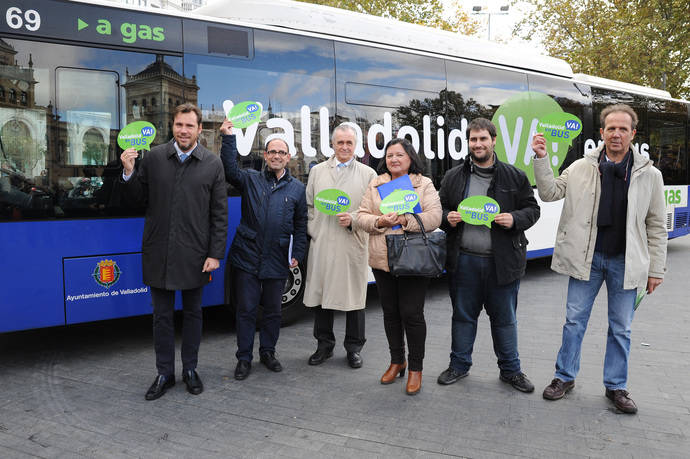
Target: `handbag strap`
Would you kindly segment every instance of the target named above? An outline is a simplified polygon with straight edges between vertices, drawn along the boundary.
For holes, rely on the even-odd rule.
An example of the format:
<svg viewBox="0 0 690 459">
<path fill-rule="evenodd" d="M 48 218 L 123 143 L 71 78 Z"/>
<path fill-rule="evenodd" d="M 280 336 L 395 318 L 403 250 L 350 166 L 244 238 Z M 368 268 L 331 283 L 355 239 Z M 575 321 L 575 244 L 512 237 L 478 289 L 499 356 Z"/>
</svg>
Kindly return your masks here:
<svg viewBox="0 0 690 459">
<path fill-rule="evenodd" d="M 417 214 L 413 213 L 409 214 L 412 215 L 416 220 L 421 230 L 421 234 L 422 234 L 424 240 L 426 241 L 428 237 L 421 219 Z M 406 230 L 405 233 L 409 233 Z"/>
</svg>

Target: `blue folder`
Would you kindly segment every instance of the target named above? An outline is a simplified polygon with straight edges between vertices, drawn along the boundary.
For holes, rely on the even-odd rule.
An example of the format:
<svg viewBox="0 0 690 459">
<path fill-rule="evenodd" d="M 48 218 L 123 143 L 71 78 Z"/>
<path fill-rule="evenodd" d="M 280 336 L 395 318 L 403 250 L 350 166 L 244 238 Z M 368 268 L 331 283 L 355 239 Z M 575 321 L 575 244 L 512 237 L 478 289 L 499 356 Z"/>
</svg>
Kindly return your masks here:
<svg viewBox="0 0 690 459">
<path fill-rule="evenodd" d="M 391 181 L 378 186 L 378 191 L 381 199 L 383 199 L 387 196 L 394 191 L 398 189 L 414 191 L 414 188 L 411 182 L 409 175 L 406 174 L 398 178 Z M 421 213 L 422 211 L 421 206 L 418 202 L 413 209 L 414 213 Z M 391 228 L 394 229 L 400 229 L 401 227 L 399 224 Z"/>
</svg>

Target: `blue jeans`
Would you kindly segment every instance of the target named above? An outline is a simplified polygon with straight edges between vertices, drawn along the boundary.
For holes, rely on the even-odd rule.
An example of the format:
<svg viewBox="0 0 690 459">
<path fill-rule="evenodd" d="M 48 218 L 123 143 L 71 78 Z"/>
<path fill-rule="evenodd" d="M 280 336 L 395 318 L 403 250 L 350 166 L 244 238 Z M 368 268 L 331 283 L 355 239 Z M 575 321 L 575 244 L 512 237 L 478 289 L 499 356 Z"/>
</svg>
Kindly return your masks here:
<svg viewBox="0 0 690 459">
<path fill-rule="evenodd" d="M 518 350 L 518 341 L 516 311 L 519 286 L 519 279 L 504 285 L 498 285 L 494 257 L 481 257 L 459 253 L 456 271 L 449 274 L 449 290 L 453 307 L 452 326 L 452 350 L 450 356 L 450 367 L 461 373 L 468 371 L 472 364 L 472 354 L 477 328 L 477 321 L 483 306 L 490 320 L 494 351 L 497 357 L 501 375 L 510 377 L 521 372 Z"/>
<path fill-rule="evenodd" d="M 566 321 L 563 327 L 562 344 L 557 357 L 555 376 L 564 381 L 574 380 L 579 370 L 582 340 L 586 330 L 594 301 L 604 281 L 606 282 L 608 297 L 608 328 L 603 377 L 605 387 L 612 390 L 625 389 L 627 381 L 631 326 L 634 313 L 633 309 L 636 296 L 636 289 L 623 289 L 625 265 L 624 255 L 609 256 L 599 252 L 594 253 L 589 281 L 581 281 L 571 277 L 569 281 L 566 310 Z"/>
<path fill-rule="evenodd" d="M 282 295 L 285 284 L 285 279 L 260 279 L 256 276 L 240 269 L 235 269 L 236 320 L 237 340 L 238 348 L 236 355 L 238 360 L 252 361 L 257 318 L 257 311 L 260 303 L 263 310 L 263 317 L 261 322 L 259 335 L 260 341 L 259 353 L 274 352 L 279 336 L 281 320 Z"/>
</svg>

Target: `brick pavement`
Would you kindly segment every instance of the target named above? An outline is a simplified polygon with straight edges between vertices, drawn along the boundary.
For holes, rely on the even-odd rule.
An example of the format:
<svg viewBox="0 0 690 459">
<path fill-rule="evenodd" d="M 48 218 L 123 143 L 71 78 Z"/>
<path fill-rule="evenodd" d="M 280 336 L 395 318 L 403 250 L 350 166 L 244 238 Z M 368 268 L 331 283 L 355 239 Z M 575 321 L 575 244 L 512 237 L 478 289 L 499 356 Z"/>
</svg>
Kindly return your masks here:
<svg viewBox="0 0 690 459">
<path fill-rule="evenodd" d="M 393 457 L 688 457 L 690 449 L 690 397 L 683 386 L 690 371 L 688 292 L 690 237 L 669 242 L 669 273 L 659 292 L 646 298 L 638 311 L 633 327 L 629 390 L 641 409 L 637 416 L 618 414 L 604 396 L 601 379 L 606 330 L 604 292 L 597 300 L 583 346 L 582 367 L 574 390 L 559 402 L 543 401 L 541 391 L 552 378 L 555 355 L 559 347 L 567 279 L 549 271 L 544 260 L 532 261 L 521 285 L 519 312 L 520 349 L 523 368 L 537 388 L 534 394 L 521 394 L 498 380 L 487 317 L 482 314 L 470 376 L 451 386 L 438 386 L 434 379 L 447 367 L 450 342 L 450 306 L 443 280 L 432 284 L 427 299 L 428 332 L 423 391 L 414 397 L 404 395 L 404 380 L 389 386 L 379 385 L 378 380 L 389 360 L 375 288 L 370 290 L 367 314 L 367 343 L 363 351 L 364 365 L 359 371 L 347 368 L 344 348 L 337 346 L 334 357 L 316 368 L 305 363 L 314 348 L 310 316 L 282 330 L 278 352 L 286 370 L 275 375 L 256 362 L 249 378 L 241 383 L 233 379 L 235 335 L 222 310 L 207 310 L 199 370 L 206 388 L 201 396 L 189 396 L 181 381 L 160 400 L 147 403 L 142 396 L 155 375 L 149 317 L 11 334 L 0 335 L 0 457 L 104 457 L 249 457 L 326 458 Z M 344 315 L 337 315 L 335 329 L 339 341 L 344 335 Z"/>
</svg>

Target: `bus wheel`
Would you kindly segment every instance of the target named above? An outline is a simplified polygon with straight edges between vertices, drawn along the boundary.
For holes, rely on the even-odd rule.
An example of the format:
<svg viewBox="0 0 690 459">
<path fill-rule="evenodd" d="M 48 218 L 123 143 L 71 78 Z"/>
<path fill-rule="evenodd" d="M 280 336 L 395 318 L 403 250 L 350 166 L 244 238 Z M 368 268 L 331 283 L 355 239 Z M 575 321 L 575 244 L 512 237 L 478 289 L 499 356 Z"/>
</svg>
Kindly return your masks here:
<svg viewBox="0 0 690 459">
<path fill-rule="evenodd" d="M 306 309 L 303 304 L 303 298 L 305 290 L 306 270 L 303 264 L 299 264 L 296 268 L 291 268 L 287 279 L 282 297 L 282 324 L 286 325 L 293 322 L 305 314 Z"/>
</svg>

